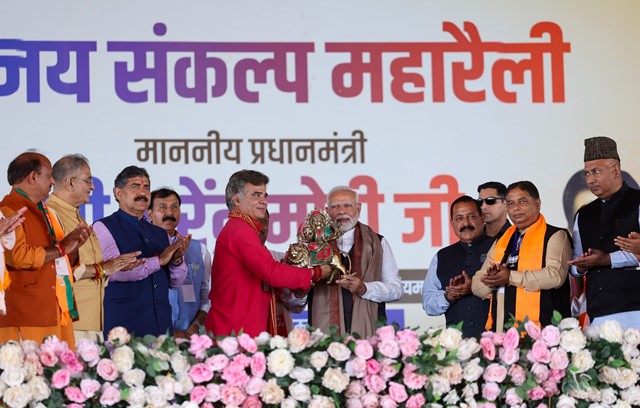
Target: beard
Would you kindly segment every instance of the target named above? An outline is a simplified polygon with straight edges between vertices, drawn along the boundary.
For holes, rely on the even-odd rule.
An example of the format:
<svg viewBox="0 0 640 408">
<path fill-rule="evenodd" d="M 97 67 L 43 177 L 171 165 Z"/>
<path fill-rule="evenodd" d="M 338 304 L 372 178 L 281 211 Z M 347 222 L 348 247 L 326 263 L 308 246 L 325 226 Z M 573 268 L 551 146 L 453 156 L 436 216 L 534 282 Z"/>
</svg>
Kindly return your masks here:
<svg viewBox="0 0 640 408">
<path fill-rule="evenodd" d="M 354 228 L 358 221 L 357 217 L 343 216 L 336 218 L 336 221 L 338 221 L 342 228 L 343 232 L 349 231 L 350 230 Z M 342 222 L 342 220 L 349 220 L 346 222 Z"/>
</svg>

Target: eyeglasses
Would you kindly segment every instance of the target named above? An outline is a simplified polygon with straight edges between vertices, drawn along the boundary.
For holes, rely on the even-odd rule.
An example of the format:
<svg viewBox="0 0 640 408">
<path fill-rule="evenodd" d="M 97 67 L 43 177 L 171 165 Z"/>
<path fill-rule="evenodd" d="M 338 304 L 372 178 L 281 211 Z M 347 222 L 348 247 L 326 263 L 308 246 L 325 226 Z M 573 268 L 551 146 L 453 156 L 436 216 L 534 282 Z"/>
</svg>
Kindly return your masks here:
<svg viewBox="0 0 640 408">
<path fill-rule="evenodd" d="M 93 185 L 94 183 L 92 177 L 87 178 L 89 179 L 85 179 L 75 176 L 74 175 L 73 179 L 77 179 L 82 181 L 88 184 L 89 185 Z"/>
<path fill-rule="evenodd" d="M 488 205 L 492 205 L 496 204 L 497 200 L 501 200 L 500 201 L 504 200 L 504 197 L 488 197 L 484 198 L 479 198 L 475 200 L 478 202 L 481 206 L 483 202 L 487 204 Z"/>
</svg>

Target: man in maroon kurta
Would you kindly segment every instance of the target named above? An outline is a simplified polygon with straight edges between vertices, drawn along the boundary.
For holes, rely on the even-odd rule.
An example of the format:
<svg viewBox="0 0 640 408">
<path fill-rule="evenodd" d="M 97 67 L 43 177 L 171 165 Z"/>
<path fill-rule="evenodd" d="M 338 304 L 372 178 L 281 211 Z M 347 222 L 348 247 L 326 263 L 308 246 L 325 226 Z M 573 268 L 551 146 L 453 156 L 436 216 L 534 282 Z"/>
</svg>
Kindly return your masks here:
<svg viewBox="0 0 640 408">
<path fill-rule="evenodd" d="M 332 267 L 326 265 L 314 268 L 300 268 L 276 262 L 266 247 L 262 245 L 259 236 L 262 227 L 258 219 L 264 218 L 268 202 L 266 188 L 269 178 L 260 172 L 249 170 L 241 170 L 231 176 L 226 188 L 226 198 L 227 206 L 230 210 L 229 219 L 217 238 L 212 269 L 210 298 L 211 306 L 205 324 L 207 332 L 212 332 L 214 336 L 223 336 L 243 332 L 255 337 L 267 330 L 268 312 L 270 305 L 270 290 L 268 286 L 288 288 L 294 290 L 309 290 L 312 282 L 328 277 Z"/>
</svg>

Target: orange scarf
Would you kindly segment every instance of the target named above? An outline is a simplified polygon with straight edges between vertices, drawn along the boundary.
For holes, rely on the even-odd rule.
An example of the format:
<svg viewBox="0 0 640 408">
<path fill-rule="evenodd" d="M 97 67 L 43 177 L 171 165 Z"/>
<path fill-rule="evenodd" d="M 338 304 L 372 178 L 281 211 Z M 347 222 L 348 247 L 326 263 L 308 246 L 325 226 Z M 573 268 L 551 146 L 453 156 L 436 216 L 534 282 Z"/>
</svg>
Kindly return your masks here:
<svg viewBox="0 0 640 408">
<path fill-rule="evenodd" d="M 518 264 L 517 271 L 538 270 L 543 267 L 543 257 L 547 225 L 544 217 L 541 213 L 539 219 L 525 231 L 519 251 Z M 540 326 L 540 291 L 533 291 L 520 287 L 516 287 L 516 302 L 515 315 L 516 321 L 523 322 L 526 318 Z M 501 261 L 504 257 L 512 237 L 517 227 L 513 224 L 496 243 L 493 261 Z M 493 311 L 490 309 L 487 323 L 488 331 L 493 325 Z M 491 304 L 493 308 L 493 298 Z"/>
</svg>

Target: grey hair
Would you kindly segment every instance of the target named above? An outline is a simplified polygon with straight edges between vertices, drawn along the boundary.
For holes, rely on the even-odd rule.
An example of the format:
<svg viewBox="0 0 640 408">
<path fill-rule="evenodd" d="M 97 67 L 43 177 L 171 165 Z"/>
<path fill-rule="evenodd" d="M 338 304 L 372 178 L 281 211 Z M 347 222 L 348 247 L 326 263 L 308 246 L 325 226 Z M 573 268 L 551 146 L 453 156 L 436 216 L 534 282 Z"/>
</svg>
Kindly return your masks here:
<svg viewBox="0 0 640 408">
<path fill-rule="evenodd" d="M 225 189 L 225 196 L 226 204 L 230 212 L 234 207 L 233 196 L 237 194 L 242 198 L 245 192 L 245 185 L 249 183 L 256 186 L 267 185 L 269 182 L 269 177 L 258 171 L 245 169 L 236 172 L 230 177 Z"/>
<path fill-rule="evenodd" d="M 355 203 L 359 203 L 358 193 L 354 190 L 348 186 L 342 185 L 341 186 L 337 186 L 332 188 L 327 195 L 327 206 L 331 205 L 330 204 L 330 197 L 334 194 L 338 192 L 347 191 L 352 193 L 355 197 Z"/>
<path fill-rule="evenodd" d="M 70 177 L 76 174 L 85 166 L 89 166 L 89 160 L 83 155 L 78 153 L 76 154 L 72 154 L 66 155 L 59 159 L 52 167 L 52 176 L 56 184 L 62 184 L 66 178 Z"/>
</svg>

